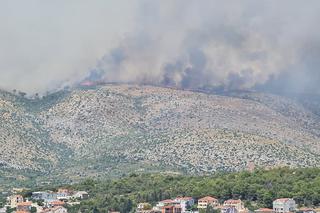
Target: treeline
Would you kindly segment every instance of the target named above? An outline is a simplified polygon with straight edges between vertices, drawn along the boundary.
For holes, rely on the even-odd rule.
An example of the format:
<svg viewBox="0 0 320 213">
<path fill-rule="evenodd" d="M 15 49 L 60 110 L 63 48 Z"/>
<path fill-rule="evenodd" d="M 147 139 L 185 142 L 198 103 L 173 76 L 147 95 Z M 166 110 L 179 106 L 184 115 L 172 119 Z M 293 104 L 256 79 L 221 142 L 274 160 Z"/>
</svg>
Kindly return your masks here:
<svg viewBox="0 0 320 213">
<path fill-rule="evenodd" d="M 272 201 L 277 198 L 286 197 L 294 198 L 300 206 L 315 206 L 320 204 L 320 168 L 314 168 L 294 169 L 284 168 L 269 170 L 257 170 L 251 173 L 246 171 L 237 173 L 218 174 L 210 176 L 184 176 L 168 174 L 132 174 L 126 177 L 113 180 L 98 181 L 92 180 L 87 180 L 79 184 L 72 186 L 75 190 L 83 190 L 88 191 L 91 197 L 89 200 L 82 202 L 80 206 L 73 207 L 70 211 L 75 213 L 79 210 L 82 212 L 106 212 L 109 210 L 114 210 L 122 212 L 129 212 L 133 210 L 138 202 L 149 202 L 153 205 L 158 201 L 179 196 L 190 196 L 197 198 L 209 195 L 217 197 L 222 202 L 228 199 L 242 199 L 248 208 L 253 210 L 262 207 L 272 208 Z"/>
</svg>

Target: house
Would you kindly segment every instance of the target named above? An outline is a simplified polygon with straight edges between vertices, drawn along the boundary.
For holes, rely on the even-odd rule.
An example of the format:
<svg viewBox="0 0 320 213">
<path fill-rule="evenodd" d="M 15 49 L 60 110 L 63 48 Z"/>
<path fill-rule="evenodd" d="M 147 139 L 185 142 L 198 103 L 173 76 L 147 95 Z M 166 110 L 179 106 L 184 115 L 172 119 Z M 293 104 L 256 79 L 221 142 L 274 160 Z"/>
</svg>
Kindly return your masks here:
<svg viewBox="0 0 320 213">
<path fill-rule="evenodd" d="M 182 213 L 182 210 L 180 205 L 166 205 L 168 206 L 164 206 L 160 209 L 163 210 L 160 212 L 165 213 Z"/>
<path fill-rule="evenodd" d="M 62 206 L 57 206 L 52 208 L 46 209 L 40 213 L 66 213 L 68 212 L 66 208 Z"/>
<path fill-rule="evenodd" d="M 58 199 L 58 195 L 57 193 L 49 192 L 33 192 L 31 197 L 32 197 L 33 200 L 42 200 L 46 202 L 50 202 Z"/>
<path fill-rule="evenodd" d="M 255 213 L 273 213 L 273 209 L 265 208 L 262 208 L 255 210 Z"/>
<path fill-rule="evenodd" d="M 209 205 L 213 207 L 215 207 L 219 205 L 219 203 L 218 199 L 214 198 L 215 197 L 205 196 L 207 197 L 200 198 L 198 201 L 198 209 L 207 209 L 207 208 Z"/>
<path fill-rule="evenodd" d="M 45 200 L 42 198 L 46 197 L 47 192 L 32 192 L 31 198 L 34 200 Z"/>
<path fill-rule="evenodd" d="M 191 197 L 178 197 L 174 199 L 173 202 L 180 205 L 181 207 L 181 212 L 183 213 L 187 212 L 187 211 L 190 207 L 194 205 L 194 203 L 195 203 L 193 198 Z"/>
<path fill-rule="evenodd" d="M 9 197 L 10 207 L 12 208 L 16 208 L 17 206 L 17 204 L 24 202 L 24 200 L 22 196 L 20 195 L 11 195 L 13 196 Z"/>
<path fill-rule="evenodd" d="M 87 192 L 83 191 L 80 191 L 76 192 L 73 196 L 74 198 L 78 198 L 79 199 L 84 200 L 89 198 L 89 194 Z"/>
<path fill-rule="evenodd" d="M 23 212 L 29 212 L 31 211 L 32 203 L 33 202 L 20 202 L 22 203 L 18 203 L 16 207 L 17 213 L 18 211 Z"/>
<path fill-rule="evenodd" d="M 238 213 L 239 212 L 243 212 L 247 209 L 244 208 L 244 204 L 243 203 L 240 199 L 236 200 L 235 200 L 229 199 L 231 200 L 226 200 L 223 205 L 224 208 L 222 208 L 226 211 L 227 211 L 231 210 L 228 208 L 232 208 L 232 207 L 236 209 Z"/>
<path fill-rule="evenodd" d="M 72 191 L 68 189 L 64 188 L 59 188 L 57 193 L 60 194 L 66 194 L 64 195 L 68 196 L 72 194 Z"/>
<path fill-rule="evenodd" d="M 296 210 L 296 204 L 294 200 L 290 198 L 282 198 L 275 200 L 273 203 L 273 211 L 276 213 L 288 213 Z"/>
<path fill-rule="evenodd" d="M 52 208 L 55 207 L 60 206 L 64 206 L 65 204 L 65 202 L 58 200 L 54 200 L 56 201 L 52 201 L 48 203 L 48 207 Z"/>
<path fill-rule="evenodd" d="M 57 194 L 57 199 L 60 200 L 68 200 L 70 197 L 72 193 L 72 191 L 68 189 L 63 188 L 59 188 Z"/>
<path fill-rule="evenodd" d="M 153 210 L 158 211 L 162 211 L 162 207 L 172 205 L 174 204 L 174 201 L 171 199 L 167 199 L 165 200 L 159 201 L 157 205 L 153 208 Z"/>
</svg>

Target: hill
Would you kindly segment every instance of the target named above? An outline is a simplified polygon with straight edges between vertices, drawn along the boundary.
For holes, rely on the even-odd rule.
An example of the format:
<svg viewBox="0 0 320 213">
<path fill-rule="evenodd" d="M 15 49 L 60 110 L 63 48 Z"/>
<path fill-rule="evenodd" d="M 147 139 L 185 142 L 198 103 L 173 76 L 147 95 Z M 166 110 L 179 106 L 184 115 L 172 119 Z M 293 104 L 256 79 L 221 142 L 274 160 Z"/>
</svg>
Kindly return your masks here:
<svg viewBox="0 0 320 213">
<path fill-rule="evenodd" d="M 231 92 L 224 94 L 199 92 L 149 86 L 123 85 L 104 85 L 57 92 L 40 99 L 27 99 L 18 95 L 2 92 L 0 96 L 0 144 L 3 150 L 0 155 L 2 177 L 17 179 L 15 174 L 19 174 L 24 183 L 35 179 L 30 176 L 38 173 L 36 180 L 40 181 L 57 180 L 76 180 L 84 177 L 117 176 L 130 172 L 154 172 L 161 171 L 194 174 L 206 174 L 218 171 L 237 171 L 245 169 L 252 163 L 260 167 L 288 166 L 293 167 L 310 167 L 317 166 L 320 159 L 320 118 L 314 103 L 306 99 L 302 101 L 269 94 L 250 92 Z"/>
</svg>

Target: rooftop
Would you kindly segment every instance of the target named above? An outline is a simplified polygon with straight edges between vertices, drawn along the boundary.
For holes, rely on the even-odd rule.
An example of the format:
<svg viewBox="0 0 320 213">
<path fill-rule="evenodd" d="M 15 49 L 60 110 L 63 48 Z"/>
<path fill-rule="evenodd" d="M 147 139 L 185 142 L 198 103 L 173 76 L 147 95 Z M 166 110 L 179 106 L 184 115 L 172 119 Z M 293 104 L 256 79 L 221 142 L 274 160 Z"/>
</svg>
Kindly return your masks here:
<svg viewBox="0 0 320 213">
<path fill-rule="evenodd" d="M 31 206 L 32 204 L 32 202 L 20 202 L 22 203 L 18 203 L 17 206 Z"/>
<path fill-rule="evenodd" d="M 55 201 L 50 202 L 51 205 L 62 205 L 66 204 L 62 201 L 57 200 Z"/>
<path fill-rule="evenodd" d="M 278 199 L 277 199 L 273 202 L 286 202 L 292 199 L 290 198 L 280 198 Z"/>
<path fill-rule="evenodd" d="M 199 201 L 217 201 L 217 199 L 213 197 L 209 196 L 205 196 L 207 197 L 200 198 Z"/>
</svg>

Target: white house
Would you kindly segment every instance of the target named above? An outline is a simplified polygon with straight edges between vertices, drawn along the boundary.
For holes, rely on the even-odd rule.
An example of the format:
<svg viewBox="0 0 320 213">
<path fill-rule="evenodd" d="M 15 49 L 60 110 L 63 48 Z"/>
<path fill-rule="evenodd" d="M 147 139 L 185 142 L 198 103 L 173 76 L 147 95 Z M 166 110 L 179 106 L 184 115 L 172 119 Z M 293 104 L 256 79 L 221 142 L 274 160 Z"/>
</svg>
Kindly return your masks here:
<svg viewBox="0 0 320 213">
<path fill-rule="evenodd" d="M 74 198 L 78 198 L 82 200 L 84 199 L 88 199 L 89 198 L 89 194 L 87 192 L 83 191 L 80 191 L 76 192 L 73 196 Z"/>
<path fill-rule="evenodd" d="M 191 197 L 178 197 L 173 200 L 173 201 L 181 206 L 181 212 L 183 213 L 187 212 L 187 209 L 192 206 L 195 204 L 193 203 L 195 203 L 193 198 Z"/>
<path fill-rule="evenodd" d="M 290 198 L 282 198 L 275 200 L 273 203 L 273 211 L 276 213 L 287 213 L 292 212 L 296 210 L 296 204 L 294 200 Z"/>
<path fill-rule="evenodd" d="M 44 200 L 46 202 L 50 202 L 56 200 L 57 200 L 58 195 L 56 194 L 58 193 L 54 193 L 50 191 L 43 191 L 41 192 L 33 192 L 32 195 L 32 199 L 35 200 Z"/>
</svg>

